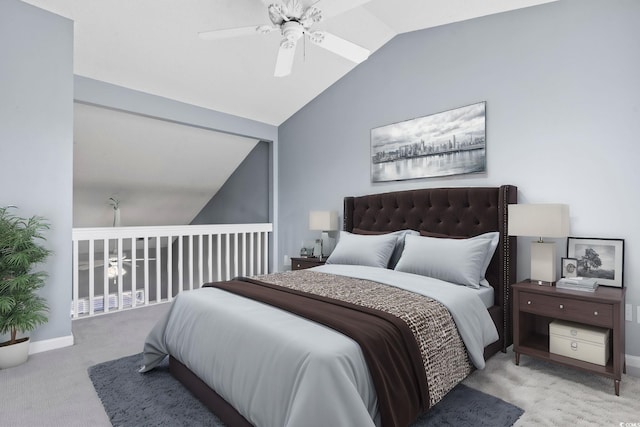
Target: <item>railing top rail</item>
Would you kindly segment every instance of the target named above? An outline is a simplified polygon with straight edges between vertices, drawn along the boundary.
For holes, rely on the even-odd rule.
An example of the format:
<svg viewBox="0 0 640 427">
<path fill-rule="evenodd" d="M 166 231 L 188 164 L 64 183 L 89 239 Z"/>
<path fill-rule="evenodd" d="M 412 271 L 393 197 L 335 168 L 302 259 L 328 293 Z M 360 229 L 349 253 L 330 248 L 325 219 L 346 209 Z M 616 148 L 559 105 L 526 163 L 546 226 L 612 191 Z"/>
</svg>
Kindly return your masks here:
<svg viewBox="0 0 640 427">
<path fill-rule="evenodd" d="M 273 225 L 270 223 L 261 223 L 257 224 L 215 224 L 193 225 L 148 226 L 120 227 L 98 227 L 72 228 L 72 240 L 104 239 L 142 237 L 191 235 L 212 234 L 248 233 L 253 232 L 273 232 Z"/>
</svg>

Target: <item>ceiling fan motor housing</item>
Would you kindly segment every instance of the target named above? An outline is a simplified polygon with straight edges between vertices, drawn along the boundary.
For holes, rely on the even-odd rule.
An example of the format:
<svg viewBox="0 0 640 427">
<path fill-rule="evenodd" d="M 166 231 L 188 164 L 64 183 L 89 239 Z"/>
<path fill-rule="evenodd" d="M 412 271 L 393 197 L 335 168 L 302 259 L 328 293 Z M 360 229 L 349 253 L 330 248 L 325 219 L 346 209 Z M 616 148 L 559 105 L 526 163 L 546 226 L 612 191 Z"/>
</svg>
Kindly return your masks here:
<svg viewBox="0 0 640 427">
<path fill-rule="evenodd" d="M 294 21 L 287 21 L 282 26 L 282 34 L 284 38 L 281 44 L 282 47 L 289 48 L 293 48 L 296 46 L 296 42 L 304 35 L 305 30 L 302 24 L 298 22 Z"/>
</svg>

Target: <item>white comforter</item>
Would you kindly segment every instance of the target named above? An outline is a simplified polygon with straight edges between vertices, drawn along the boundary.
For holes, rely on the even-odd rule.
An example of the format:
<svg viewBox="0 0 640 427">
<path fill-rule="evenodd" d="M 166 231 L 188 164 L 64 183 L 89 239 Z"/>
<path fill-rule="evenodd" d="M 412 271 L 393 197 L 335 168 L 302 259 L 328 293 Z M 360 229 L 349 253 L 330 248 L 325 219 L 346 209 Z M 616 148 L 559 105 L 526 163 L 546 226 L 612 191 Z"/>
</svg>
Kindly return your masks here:
<svg viewBox="0 0 640 427">
<path fill-rule="evenodd" d="M 361 350 L 355 341 L 327 327 L 270 306 L 214 288 L 203 288 L 179 295 L 165 317 L 151 331 L 145 343 L 142 373 L 152 369 L 169 353 L 178 359 L 229 402 L 252 424 L 262 427 L 305 426 L 336 426 L 353 427 L 379 425 L 375 390 Z M 482 352 L 485 346 L 498 339 L 498 334 L 485 307 L 473 290 L 438 280 L 390 270 L 357 266 L 327 265 L 315 268 L 322 272 L 344 275 L 386 283 L 424 294 L 440 301 L 450 310 L 473 362 L 479 369 L 484 367 Z"/>
</svg>

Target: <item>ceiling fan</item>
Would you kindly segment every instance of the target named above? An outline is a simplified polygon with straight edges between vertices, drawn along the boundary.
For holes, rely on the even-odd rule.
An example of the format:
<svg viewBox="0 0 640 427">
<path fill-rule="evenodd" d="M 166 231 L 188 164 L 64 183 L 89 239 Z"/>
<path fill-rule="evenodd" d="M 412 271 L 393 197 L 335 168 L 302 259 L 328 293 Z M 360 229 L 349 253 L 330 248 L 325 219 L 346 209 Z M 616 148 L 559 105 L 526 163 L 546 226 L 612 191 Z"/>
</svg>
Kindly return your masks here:
<svg viewBox="0 0 640 427">
<path fill-rule="evenodd" d="M 123 275 L 127 273 L 127 271 L 124 267 L 125 264 L 130 266 L 132 260 L 126 252 L 120 257 L 118 257 L 116 246 L 110 251 L 111 241 L 109 241 L 107 251 L 109 251 L 107 260 L 109 277 L 112 277 L 118 274 L 119 268 L 121 269 Z M 113 227 L 121 227 L 120 200 L 113 197 L 109 197 L 108 202 L 113 208 Z M 90 269 L 90 264 L 89 259 L 85 261 L 79 262 L 78 269 L 81 271 L 85 271 Z M 94 259 L 93 267 L 97 268 L 105 266 L 105 261 L 103 257 Z M 143 262 L 145 259 L 136 259 L 136 263 Z M 155 261 L 155 258 L 146 258 L 150 261 Z M 141 237 L 136 240 L 142 239 Z"/>
<path fill-rule="evenodd" d="M 120 264 L 125 265 L 123 264 L 130 265 L 132 260 L 126 253 L 120 258 L 120 263 L 117 254 L 110 254 L 107 261 L 109 267 L 116 267 Z M 78 266 L 80 271 L 84 271 L 89 270 L 90 266 L 89 261 L 81 261 Z M 94 268 L 98 268 L 105 265 L 103 258 L 99 258 L 94 260 Z M 143 260 L 135 260 L 139 262 Z"/>
<path fill-rule="evenodd" d="M 267 8 L 272 25 L 261 25 L 200 32 L 199 37 L 205 40 L 216 40 L 254 34 L 266 34 L 276 31 L 280 31 L 283 37 L 280 43 L 275 68 L 274 76 L 283 77 L 291 74 L 297 43 L 305 34 L 311 42 L 353 62 L 360 63 L 368 58 L 371 51 L 325 31 L 313 30 L 311 26 L 323 20 L 323 12 L 314 5 L 320 2 L 317 1 L 306 8 L 301 0 L 283 0 L 279 2 L 269 4 Z M 367 2 L 367 1 L 351 1 L 350 7 L 355 7 Z"/>
</svg>

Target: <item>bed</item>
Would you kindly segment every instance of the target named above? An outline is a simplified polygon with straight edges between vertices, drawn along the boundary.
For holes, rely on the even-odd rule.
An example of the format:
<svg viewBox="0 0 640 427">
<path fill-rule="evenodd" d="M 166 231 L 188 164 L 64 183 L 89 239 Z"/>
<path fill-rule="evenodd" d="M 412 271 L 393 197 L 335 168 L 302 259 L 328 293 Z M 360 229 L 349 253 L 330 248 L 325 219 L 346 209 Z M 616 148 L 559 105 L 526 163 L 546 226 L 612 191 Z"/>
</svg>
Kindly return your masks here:
<svg viewBox="0 0 640 427">
<path fill-rule="evenodd" d="M 179 295 L 168 314 L 153 328 L 145 344 L 143 372 L 152 369 L 168 353 L 172 373 L 229 426 L 333 425 L 338 426 L 410 425 L 418 414 L 434 404 L 475 368 L 482 368 L 486 359 L 511 345 L 509 284 L 515 282 L 516 249 L 514 240 L 507 235 L 507 204 L 516 203 L 517 189 L 509 185 L 498 187 L 467 187 L 412 190 L 344 198 L 344 233 L 326 267 L 209 285 L 198 290 Z M 424 248 L 436 248 L 440 252 L 470 248 L 472 255 L 491 245 L 484 240 L 488 234 L 496 248 L 486 261 L 485 282 L 476 287 L 450 284 L 437 275 L 443 261 L 434 266 L 436 278 L 425 276 L 421 269 L 430 263 L 410 259 L 412 255 L 424 253 Z M 349 257 L 363 255 L 343 251 L 350 239 L 357 243 L 377 242 L 367 246 L 398 249 L 398 241 L 407 242 L 395 261 L 395 270 L 349 262 Z M 385 343 L 367 342 L 355 325 L 392 324 L 404 316 L 410 319 L 401 331 L 387 334 Z M 421 307 L 424 300 L 437 300 L 424 316 L 424 322 L 442 322 L 433 327 L 413 324 L 414 315 L 394 312 L 400 306 Z M 357 316 L 343 308 L 326 308 L 327 300 L 333 301 L 337 292 L 347 308 L 360 307 Z M 386 319 L 379 315 L 379 303 L 391 313 Z M 458 281 L 477 274 L 475 270 L 460 277 L 448 270 Z M 270 300 L 272 291 L 286 294 L 286 298 Z M 430 328 L 428 340 L 419 335 Z M 396 328 L 380 325 L 380 330 Z M 392 233 L 404 236 L 394 240 Z M 393 363 L 386 360 L 393 353 Z"/>
</svg>

